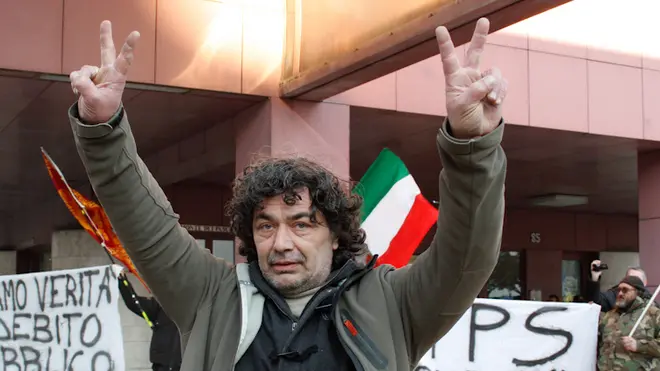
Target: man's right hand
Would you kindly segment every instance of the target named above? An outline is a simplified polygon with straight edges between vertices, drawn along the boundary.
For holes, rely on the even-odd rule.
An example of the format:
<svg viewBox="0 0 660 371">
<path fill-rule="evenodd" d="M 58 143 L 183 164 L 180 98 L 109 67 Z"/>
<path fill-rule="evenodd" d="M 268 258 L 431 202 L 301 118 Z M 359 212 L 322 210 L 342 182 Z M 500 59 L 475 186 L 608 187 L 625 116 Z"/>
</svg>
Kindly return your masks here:
<svg viewBox="0 0 660 371">
<path fill-rule="evenodd" d="M 81 120 L 88 124 L 96 124 L 108 122 L 121 106 L 121 100 L 127 79 L 127 75 L 134 56 L 133 52 L 141 34 L 134 30 L 127 38 L 118 56 L 116 55 L 116 51 L 112 36 L 112 29 L 110 21 L 102 21 L 100 28 L 101 60 L 101 67 L 91 66 L 83 66 L 80 70 L 70 73 L 71 86 L 74 92 L 79 95 L 78 102 L 78 109 Z"/>
<path fill-rule="evenodd" d="M 594 271 L 594 267 L 596 266 L 600 266 L 601 265 L 601 261 L 599 260 L 593 260 L 590 265 L 590 268 L 591 278 L 593 282 L 598 282 L 602 273 L 602 271 Z"/>
</svg>

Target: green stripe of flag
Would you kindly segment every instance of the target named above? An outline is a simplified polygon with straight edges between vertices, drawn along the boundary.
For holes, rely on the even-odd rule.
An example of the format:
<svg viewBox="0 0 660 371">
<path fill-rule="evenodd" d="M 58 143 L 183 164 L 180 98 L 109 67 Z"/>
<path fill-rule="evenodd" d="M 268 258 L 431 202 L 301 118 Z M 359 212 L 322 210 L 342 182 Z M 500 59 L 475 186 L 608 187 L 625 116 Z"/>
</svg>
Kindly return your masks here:
<svg viewBox="0 0 660 371">
<path fill-rule="evenodd" d="M 393 152 L 386 148 L 382 150 L 377 158 L 370 166 L 355 189 L 355 193 L 361 195 L 364 200 L 362 208 L 362 222 L 364 222 L 380 201 L 397 182 L 403 178 L 410 175 L 404 163 Z"/>
</svg>

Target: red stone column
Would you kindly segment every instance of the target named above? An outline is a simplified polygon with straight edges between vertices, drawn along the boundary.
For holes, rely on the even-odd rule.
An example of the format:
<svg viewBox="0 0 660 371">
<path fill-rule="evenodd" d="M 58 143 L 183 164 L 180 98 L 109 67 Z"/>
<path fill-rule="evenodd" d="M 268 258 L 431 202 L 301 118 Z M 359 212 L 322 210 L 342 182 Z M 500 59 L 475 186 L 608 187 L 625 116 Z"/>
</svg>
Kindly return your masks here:
<svg viewBox="0 0 660 371">
<path fill-rule="evenodd" d="M 340 104 L 297 101 L 287 101 L 276 98 L 271 99 L 239 114 L 234 121 L 236 144 L 236 173 L 242 172 L 245 166 L 258 157 L 265 156 L 274 156 L 278 157 L 295 155 L 308 157 L 327 167 L 344 180 L 349 178 L 349 134 L 350 117 L 349 106 Z M 236 263 L 243 262 L 244 258 L 236 254 Z"/>
<path fill-rule="evenodd" d="M 647 273 L 648 285 L 654 287 L 660 284 L 660 151 L 646 153 L 640 153 L 638 157 L 638 188 L 639 218 L 639 257 L 642 267 Z"/>
</svg>

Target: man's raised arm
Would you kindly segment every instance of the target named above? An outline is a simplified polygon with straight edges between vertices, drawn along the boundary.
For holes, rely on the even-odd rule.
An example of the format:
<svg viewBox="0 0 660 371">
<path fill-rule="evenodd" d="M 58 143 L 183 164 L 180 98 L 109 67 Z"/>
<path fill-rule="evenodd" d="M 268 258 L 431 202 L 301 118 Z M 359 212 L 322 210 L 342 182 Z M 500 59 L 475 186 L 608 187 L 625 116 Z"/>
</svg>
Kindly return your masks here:
<svg viewBox="0 0 660 371">
<path fill-rule="evenodd" d="M 224 263 L 197 246 L 195 240 L 178 224 L 178 215 L 174 213 L 164 193 L 138 155 L 134 138 L 129 125 L 128 117 L 121 104 L 121 100 L 129 68 L 133 59 L 133 52 L 140 33 L 130 33 L 118 56 L 114 47 L 110 22 L 104 21 L 101 25 L 101 67 L 86 66 L 70 75 L 73 90 L 79 95 L 78 102 L 69 109 L 69 117 L 78 151 L 95 192 L 109 218 L 116 233 L 142 276 L 166 312 L 184 333 L 190 329 L 198 306 L 210 295 L 222 279 L 229 276 L 231 269 Z"/>
<path fill-rule="evenodd" d="M 483 50 L 489 26 L 487 19 L 480 19 L 477 24 L 467 55 L 465 63 L 461 66 L 446 28 L 441 27 L 436 31 L 445 74 L 448 118 L 442 126 L 437 137 L 438 149 L 443 166 L 439 183 L 439 215 L 436 234 L 429 248 L 410 266 L 391 272 L 389 278 L 400 306 L 411 364 L 416 364 L 426 351 L 454 325 L 471 305 L 491 274 L 498 260 L 504 216 L 504 188 L 506 168 L 506 157 L 500 145 L 504 129 L 501 112 L 501 104 L 506 94 L 506 83 L 498 70 L 494 69 L 483 73 L 479 72 L 479 58 Z"/>
</svg>

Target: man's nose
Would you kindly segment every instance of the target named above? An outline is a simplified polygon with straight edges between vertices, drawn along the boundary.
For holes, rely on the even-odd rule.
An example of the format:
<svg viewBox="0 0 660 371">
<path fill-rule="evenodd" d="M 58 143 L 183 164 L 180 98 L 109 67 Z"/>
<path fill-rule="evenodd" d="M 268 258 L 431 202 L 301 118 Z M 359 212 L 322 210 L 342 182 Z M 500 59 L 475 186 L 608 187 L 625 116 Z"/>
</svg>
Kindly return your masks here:
<svg viewBox="0 0 660 371">
<path fill-rule="evenodd" d="M 273 248 L 277 251 L 284 251 L 291 250 L 293 247 L 292 238 L 291 240 L 290 232 L 288 228 L 284 226 L 277 229 Z"/>
</svg>

